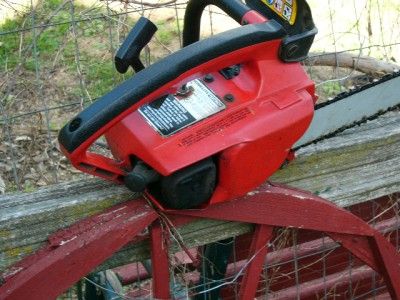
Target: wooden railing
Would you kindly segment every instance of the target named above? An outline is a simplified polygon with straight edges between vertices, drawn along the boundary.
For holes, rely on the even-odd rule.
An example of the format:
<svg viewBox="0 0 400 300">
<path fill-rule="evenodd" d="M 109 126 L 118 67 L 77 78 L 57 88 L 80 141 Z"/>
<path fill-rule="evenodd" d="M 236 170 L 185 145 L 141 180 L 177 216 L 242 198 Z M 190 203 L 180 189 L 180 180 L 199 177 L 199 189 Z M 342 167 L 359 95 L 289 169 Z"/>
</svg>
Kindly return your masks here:
<svg viewBox="0 0 400 300">
<path fill-rule="evenodd" d="M 279 182 L 310 191 L 330 200 L 337 205 L 345 207 L 400 191 L 400 112 L 396 111 L 385 114 L 377 119 L 348 130 L 335 137 L 304 148 L 297 152 L 297 159 L 273 176 L 270 181 Z M 43 188 L 31 193 L 6 194 L 0 197 L 0 273 L 25 256 L 33 252 L 46 242 L 47 237 L 52 233 L 68 226 L 81 219 L 99 212 L 118 203 L 131 200 L 137 197 L 122 186 L 117 186 L 94 178 L 81 181 L 64 183 Z M 252 225 L 211 220 L 201 220 L 178 228 L 187 248 L 212 242 L 251 231 Z M 128 245 L 103 264 L 99 269 L 109 268 L 135 261 L 141 261 L 149 256 L 147 242 L 132 246 Z"/>
</svg>

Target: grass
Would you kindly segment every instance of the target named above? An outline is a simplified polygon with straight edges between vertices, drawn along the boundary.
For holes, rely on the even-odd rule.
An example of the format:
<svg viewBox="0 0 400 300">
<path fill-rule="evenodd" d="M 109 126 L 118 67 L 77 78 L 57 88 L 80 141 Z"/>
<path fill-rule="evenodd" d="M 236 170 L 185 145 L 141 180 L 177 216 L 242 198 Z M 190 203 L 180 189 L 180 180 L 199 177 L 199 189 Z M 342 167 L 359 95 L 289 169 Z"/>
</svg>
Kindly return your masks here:
<svg viewBox="0 0 400 300">
<path fill-rule="evenodd" d="M 38 64 L 40 71 L 56 72 L 60 69 L 66 70 L 67 74 L 75 78 L 75 89 L 71 92 L 74 97 L 87 97 L 85 89 L 92 98 L 100 97 L 132 74 L 131 72 L 124 76 L 115 71 L 110 51 L 108 24 L 104 19 L 95 19 L 88 22 L 81 22 L 75 23 L 75 31 L 77 38 L 77 46 L 75 42 L 72 25 L 68 23 L 46 28 L 45 30 L 35 29 L 37 37 L 35 54 L 33 40 L 34 33 L 30 31 L 3 35 L 0 44 L 0 65 L 11 72 L 18 64 L 27 72 L 35 72 Z M 7 20 L 0 28 L 0 32 L 11 31 L 30 27 L 32 23 L 31 15 L 24 15 L 11 20 Z M 40 24 L 45 21 L 48 16 L 62 4 L 61 0 L 43 1 L 39 10 L 41 14 L 36 16 L 36 24 Z M 52 23 L 70 22 L 71 18 L 69 5 L 65 5 L 51 20 Z M 82 80 L 84 84 L 84 90 L 80 86 L 80 80 L 77 76 L 77 60 L 79 56 L 79 66 L 82 72 Z M 78 15 L 84 11 L 83 7 L 77 6 L 74 13 Z M 165 35 L 167 31 L 163 31 Z"/>
<path fill-rule="evenodd" d="M 328 82 L 324 83 L 321 87 L 322 93 L 323 94 L 325 98 L 333 97 L 340 93 L 342 91 L 342 87 L 340 83 L 335 81 L 333 82 Z"/>
<path fill-rule="evenodd" d="M 33 37 L 33 31 L 26 31 L 24 32 L 7 34 L 3 35 L 0 48 L 0 61 L 3 65 L 7 61 L 7 66 L 11 68 L 15 67 L 18 63 L 22 61 L 24 67 L 30 70 L 34 70 Z M 44 61 L 55 53 L 60 45 L 60 41 L 67 33 L 69 29 L 69 24 L 61 24 L 57 26 L 49 27 L 40 34 L 36 41 L 36 48 L 38 53 Z M 12 20 L 7 20 L 4 24 L 0 26 L 0 32 L 13 31 L 28 28 L 34 25 L 31 15 L 27 14 L 28 15 L 20 16 Z M 50 14 L 50 12 L 58 7 L 62 2 L 53 0 L 51 1 L 45 1 L 43 5 L 43 12 L 41 9 L 41 14 L 35 16 L 35 24 L 37 25 L 40 21 L 40 16 L 46 13 Z M 60 11 L 52 20 L 52 22 L 64 22 L 69 20 L 69 14 L 65 11 Z M 40 29 L 36 27 L 35 32 L 36 36 L 39 33 Z"/>
<path fill-rule="evenodd" d="M 155 35 L 156 35 L 158 41 L 165 45 L 169 45 L 175 39 L 176 39 L 179 33 L 178 28 L 176 22 L 170 22 L 167 20 L 160 20 L 156 22 L 158 29 Z M 180 28 L 183 28 L 183 24 L 184 23 L 180 22 Z"/>
</svg>

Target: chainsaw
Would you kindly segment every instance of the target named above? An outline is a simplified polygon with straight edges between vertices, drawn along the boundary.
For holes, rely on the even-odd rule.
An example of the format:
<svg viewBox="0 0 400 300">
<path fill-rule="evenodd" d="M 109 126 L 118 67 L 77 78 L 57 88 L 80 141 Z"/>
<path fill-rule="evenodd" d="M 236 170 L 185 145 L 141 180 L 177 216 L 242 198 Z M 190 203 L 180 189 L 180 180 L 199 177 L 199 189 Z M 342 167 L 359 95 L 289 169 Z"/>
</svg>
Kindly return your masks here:
<svg viewBox="0 0 400 300">
<path fill-rule="evenodd" d="M 341 95 L 330 101 L 316 105 L 315 85 L 309 78 L 300 63 L 307 55 L 317 32 L 308 4 L 303 0 L 280 1 L 247 0 L 246 4 L 238 0 L 190 0 L 185 13 L 182 49 L 145 68 L 140 59 L 140 53 L 158 29 L 151 21 L 143 17 L 138 20 L 115 56 L 115 65 L 118 72 L 125 73 L 131 66 L 137 73 L 86 108 L 62 128 L 59 139 L 62 151 L 76 168 L 90 174 L 124 184 L 133 192 L 144 192 L 159 209 L 178 209 L 201 208 L 242 196 L 263 183 L 287 161 L 292 159 L 294 150 L 337 133 L 399 105 L 399 98 L 395 91 L 400 83 L 399 74 L 392 74 L 366 86 Z M 217 6 L 243 26 L 200 40 L 200 21 L 204 8 L 211 4 Z M 103 135 L 113 157 L 90 152 L 90 147 Z"/>
<path fill-rule="evenodd" d="M 240 299 L 252 299 L 256 297 L 261 277 L 265 281 L 264 265 L 267 252 L 272 248 L 275 229 L 285 227 L 316 231 L 326 235 L 381 275 L 392 298 L 400 299 L 400 264 L 396 249 L 384 236 L 358 217 L 313 194 L 277 184 L 267 183 L 249 193 L 295 156 L 297 149 L 333 135 L 399 106 L 400 73 L 395 73 L 339 96 L 332 100 L 316 105 L 315 85 L 308 77 L 300 63 L 307 55 L 317 31 L 313 22 L 310 9 L 305 0 L 248 0 L 244 3 L 238 0 L 188 0 L 185 16 L 182 49 L 146 68 L 140 59 L 140 53 L 158 29 L 150 20 L 140 18 L 116 54 L 115 67 L 123 74 L 131 67 L 136 71 L 135 75 L 90 105 L 64 126 L 59 135 L 61 149 L 75 167 L 85 172 L 125 185 L 134 192 L 144 192 L 144 196 L 83 220 L 48 236 L 48 243 L 0 275 L 0 299 L 48 299 L 56 297 L 126 245 L 148 239 L 151 259 L 142 264 L 151 278 L 152 298 L 170 299 L 173 286 L 176 298 L 193 296 L 197 299 L 219 299 L 222 286 L 234 284 L 236 292 L 238 276 L 242 276 L 238 294 Z M 176 289 L 175 271 L 169 263 L 172 227 L 204 218 L 227 222 L 242 222 L 254 224 L 251 242 L 246 252 L 248 258 L 232 280 L 225 281 L 225 275 L 234 244 L 231 237 L 205 245 L 199 253 L 201 262 L 182 246 L 195 268 L 200 268 L 199 281 L 192 291 Z M 210 4 L 218 6 L 242 26 L 199 41 L 200 21 L 205 7 Z M 92 275 L 85 280 L 107 292 L 101 296 L 116 299 L 119 279 L 107 273 Z M 104 138 L 111 154 L 92 150 Z M 97 289 L 85 288 L 87 294 L 99 295 Z"/>
</svg>

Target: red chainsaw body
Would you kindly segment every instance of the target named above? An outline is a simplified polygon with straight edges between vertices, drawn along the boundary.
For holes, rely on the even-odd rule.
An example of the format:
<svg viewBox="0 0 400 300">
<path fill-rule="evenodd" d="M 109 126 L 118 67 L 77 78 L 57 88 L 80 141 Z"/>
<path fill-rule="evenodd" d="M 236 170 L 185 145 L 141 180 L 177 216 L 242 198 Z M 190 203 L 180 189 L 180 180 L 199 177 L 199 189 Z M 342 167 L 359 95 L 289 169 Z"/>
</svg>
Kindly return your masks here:
<svg viewBox="0 0 400 300">
<path fill-rule="evenodd" d="M 240 74 L 232 79 L 226 79 L 217 71 L 211 73 L 215 81 L 209 83 L 202 81 L 211 91 L 221 99 L 227 94 L 234 94 L 234 101 L 230 102 L 224 101 L 226 109 L 166 137 L 158 133 L 137 110 L 133 112 L 107 131 L 105 136 L 113 154 L 118 160 L 129 164 L 131 155 L 139 158 L 164 176 L 169 175 L 202 159 L 213 156 L 218 160 L 218 184 L 210 203 L 219 202 L 242 195 L 261 184 L 280 167 L 285 160 L 292 146 L 303 134 L 310 124 L 313 115 L 315 98 L 313 83 L 308 77 L 299 63 L 283 63 L 276 56 L 279 41 L 268 43 L 267 47 L 252 53 L 251 61 L 242 63 Z M 198 74 L 190 78 L 202 77 Z M 249 55 L 243 51 L 243 57 Z M 215 66 L 215 61 L 208 64 Z"/>
<path fill-rule="evenodd" d="M 148 187 L 147 194 L 166 214 L 161 217 L 145 198 L 129 201 L 50 236 L 48 245 L 16 264 L 0 277 L 0 298 L 15 299 L 44 299 L 56 297 L 128 243 L 144 240 L 143 231 L 148 227 L 151 252 L 152 296 L 158 299 L 170 299 L 169 226 L 179 226 L 200 218 L 256 224 L 247 259 L 238 294 L 240 299 L 252 299 L 256 296 L 270 239 L 276 226 L 322 231 L 384 277 L 392 298 L 400 298 L 398 262 L 395 249 L 384 237 L 347 211 L 336 207 L 330 202 L 305 192 L 271 184 L 262 185 L 248 196 L 237 198 L 259 185 L 280 167 L 285 160 L 293 158 L 292 146 L 305 132 L 311 122 L 316 98 L 314 85 L 299 64 L 291 59 L 301 59 L 308 51 L 317 29 L 305 26 L 305 31 L 289 36 L 277 22 L 271 23 L 238 0 L 190 0 L 185 18 L 189 23 L 194 15 L 198 30 L 186 36 L 186 47 L 143 70 L 137 53 L 130 58 L 130 49 L 140 46 L 154 32 L 154 26 L 142 19 L 138 21 L 138 32 L 134 32 L 126 41 L 136 41 L 120 48 L 116 65 L 118 71 L 126 71 L 128 62 L 138 73 L 89 106 L 63 127 L 59 135 L 61 149 L 78 169 L 106 179 L 125 183 L 131 190 L 139 192 Z M 156 110 L 162 115 L 162 106 L 170 108 L 168 100 L 174 101 L 176 107 L 189 102 L 191 95 L 197 106 L 203 97 L 218 104 L 217 110 L 185 123 L 171 132 L 160 129 L 143 109 Z M 208 4 L 216 4 L 243 24 L 260 23 L 260 26 L 244 26 L 239 30 L 198 42 L 201 13 Z M 217 280 L 207 269 L 217 265 L 219 270 L 226 268 L 229 255 L 219 256 L 220 248 L 209 251 L 204 248 L 200 272 L 201 284 L 207 289 L 191 291 L 215 299 L 209 292 L 221 286 L 208 287 Z M 91 152 L 90 146 L 101 136 L 105 136 L 113 157 Z M 231 77 L 222 71 L 240 65 L 240 72 Z M 183 86 L 193 88 L 182 96 Z M 198 260 L 190 255 L 194 266 L 199 266 Z M 229 244 L 222 241 L 209 246 Z M 154 189 L 153 183 L 160 188 L 160 192 Z M 325 222 L 325 214 L 332 216 Z M 56 279 L 48 285 L 47 279 Z M 306 12 L 304 19 L 311 21 Z M 198 180 L 202 176 L 209 181 Z M 196 88 L 203 93 L 196 94 Z"/>
<path fill-rule="evenodd" d="M 120 183 L 133 167 L 132 158 L 142 161 L 162 176 L 169 176 L 206 158 L 212 157 L 217 169 L 216 185 L 208 204 L 221 202 L 241 196 L 260 185 L 284 163 L 293 145 L 305 132 L 312 120 L 316 98 L 314 83 L 309 78 L 300 63 L 283 61 L 278 57 L 282 41 L 279 37 L 269 41 L 258 43 L 218 56 L 185 71 L 167 83 L 152 91 L 126 109 L 116 117 L 106 123 L 75 147 L 63 148 L 67 143 L 61 142 L 62 149 L 75 167 L 87 173 Z M 166 136 L 159 133 L 139 111 L 140 108 L 166 95 L 176 95 L 179 87 L 194 80 L 200 80 L 207 89 L 225 105 L 224 109 Z M 101 135 L 105 136 L 113 158 L 88 151 L 90 147 Z M 250 11 L 242 18 L 247 24 L 269 22 L 257 12 Z M 229 80 L 220 71 L 232 65 L 240 65 L 240 73 Z M 212 81 L 205 80 L 205 75 L 212 76 Z M 234 99 L 225 100 L 227 94 L 232 95 Z M 65 129 L 69 135 L 75 129 Z M 72 121 L 66 128 L 74 125 Z M 140 86 L 147 83 L 140 81 Z M 59 141 L 71 140 L 67 138 Z"/>
</svg>

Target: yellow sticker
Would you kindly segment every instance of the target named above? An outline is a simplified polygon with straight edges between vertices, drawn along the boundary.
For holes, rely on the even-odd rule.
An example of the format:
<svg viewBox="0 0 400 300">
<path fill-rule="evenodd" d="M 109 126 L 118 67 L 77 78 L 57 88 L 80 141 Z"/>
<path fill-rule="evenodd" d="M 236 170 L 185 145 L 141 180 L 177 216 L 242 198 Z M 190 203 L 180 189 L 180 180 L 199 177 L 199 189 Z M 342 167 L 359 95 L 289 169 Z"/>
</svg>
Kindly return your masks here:
<svg viewBox="0 0 400 300">
<path fill-rule="evenodd" d="M 295 23 L 297 12 L 297 0 L 261 0 L 269 7 L 278 15 L 283 19 L 289 22 L 290 25 L 293 25 Z"/>
</svg>

